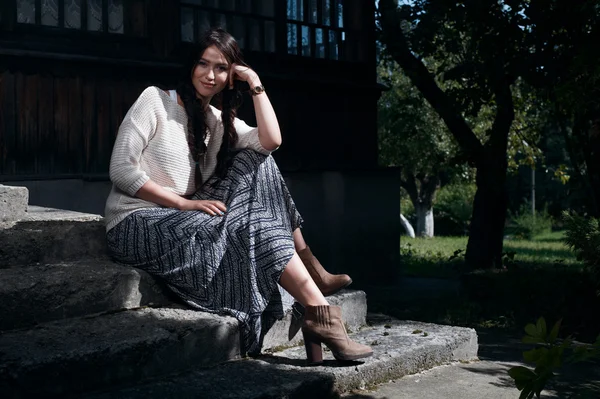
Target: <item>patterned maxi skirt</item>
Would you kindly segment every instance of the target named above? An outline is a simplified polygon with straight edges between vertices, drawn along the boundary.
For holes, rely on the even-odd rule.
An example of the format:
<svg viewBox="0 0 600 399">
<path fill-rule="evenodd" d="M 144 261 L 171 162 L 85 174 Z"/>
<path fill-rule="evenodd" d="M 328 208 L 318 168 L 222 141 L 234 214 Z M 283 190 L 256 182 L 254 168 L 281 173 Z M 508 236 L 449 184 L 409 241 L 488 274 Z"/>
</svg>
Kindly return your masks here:
<svg viewBox="0 0 600 399">
<path fill-rule="evenodd" d="M 194 199 L 220 200 L 227 205 L 225 216 L 212 216 L 200 211 L 182 211 L 170 208 L 147 208 L 134 212 L 107 233 L 107 241 L 110 254 L 117 262 L 142 269 L 164 281 L 171 290 L 191 307 L 204 311 L 233 316 L 240 322 L 242 353 L 256 354 L 261 351 L 263 329 L 269 328 L 276 319 L 281 319 L 293 304 L 293 298 L 278 285 L 279 278 L 294 252 L 293 231 L 301 225 L 302 220 L 273 159 L 250 150 L 245 150 L 236 154 L 224 179 L 212 178 L 194 195 Z"/>
</svg>

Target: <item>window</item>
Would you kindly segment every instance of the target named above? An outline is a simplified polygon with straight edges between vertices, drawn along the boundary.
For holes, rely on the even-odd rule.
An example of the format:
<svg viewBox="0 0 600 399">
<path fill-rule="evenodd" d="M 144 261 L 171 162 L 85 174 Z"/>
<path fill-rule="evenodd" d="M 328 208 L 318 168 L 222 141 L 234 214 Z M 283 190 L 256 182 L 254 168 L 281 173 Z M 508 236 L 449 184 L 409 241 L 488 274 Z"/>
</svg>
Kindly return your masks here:
<svg viewBox="0 0 600 399">
<path fill-rule="evenodd" d="M 207 28 L 219 26 L 227 30 L 235 37 L 242 48 L 255 51 L 278 52 L 294 55 L 324 59 L 339 60 L 350 58 L 343 52 L 347 45 L 345 36 L 349 32 L 344 20 L 345 9 L 343 0 L 180 0 L 181 8 L 181 40 L 185 42 L 194 42 Z M 280 43 L 282 48 L 276 48 L 276 43 Z"/>
<path fill-rule="evenodd" d="M 181 0 L 181 40 L 185 42 L 194 42 L 206 30 L 211 27 L 220 27 L 230 32 L 236 39 L 241 47 L 248 50 L 256 51 L 275 52 L 276 29 L 275 20 L 275 0 Z"/>
<path fill-rule="evenodd" d="M 124 0 L 16 0 L 16 17 L 17 23 L 27 25 L 34 25 L 67 29 L 82 30 L 119 34 L 124 34 Z"/>
<path fill-rule="evenodd" d="M 337 60 L 342 58 L 340 51 L 345 40 L 344 23 L 344 13 L 343 0 L 287 0 L 287 53 L 296 55 Z"/>
</svg>

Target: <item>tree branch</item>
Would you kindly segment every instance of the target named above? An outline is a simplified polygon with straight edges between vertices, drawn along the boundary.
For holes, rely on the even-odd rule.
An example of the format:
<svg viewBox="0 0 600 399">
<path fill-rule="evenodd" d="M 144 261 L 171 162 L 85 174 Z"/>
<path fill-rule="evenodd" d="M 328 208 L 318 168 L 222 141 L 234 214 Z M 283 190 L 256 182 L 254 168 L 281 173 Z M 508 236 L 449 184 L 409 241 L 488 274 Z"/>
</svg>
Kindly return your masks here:
<svg viewBox="0 0 600 399">
<path fill-rule="evenodd" d="M 492 148 L 496 150 L 492 152 L 506 157 L 508 142 L 508 135 L 515 116 L 513 99 L 511 89 L 511 79 L 505 73 L 502 59 L 498 59 L 495 63 L 494 89 L 497 106 L 496 115 L 492 127 L 492 133 L 489 142 Z"/>
<path fill-rule="evenodd" d="M 381 37 L 389 52 L 397 63 L 401 66 L 406 74 L 444 121 L 453 135 L 465 152 L 468 157 L 479 164 L 483 153 L 483 147 L 460 113 L 455 108 L 450 100 L 437 84 L 435 80 L 423 63 L 411 51 L 408 45 L 408 41 L 401 28 L 396 0 L 379 0 L 379 7 L 381 27 Z"/>
</svg>

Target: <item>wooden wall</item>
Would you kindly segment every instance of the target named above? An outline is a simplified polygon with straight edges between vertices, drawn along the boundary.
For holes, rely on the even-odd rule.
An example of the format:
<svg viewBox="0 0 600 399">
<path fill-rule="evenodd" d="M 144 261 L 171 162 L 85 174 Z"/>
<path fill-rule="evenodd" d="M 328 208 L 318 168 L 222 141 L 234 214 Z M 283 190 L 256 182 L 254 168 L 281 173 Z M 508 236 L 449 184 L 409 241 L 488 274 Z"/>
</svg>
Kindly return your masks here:
<svg viewBox="0 0 600 399">
<path fill-rule="evenodd" d="M 107 78 L 72 76 L 67 77 L 6 71 L 0 75 L 0 169 L 0 174 L 4 176 L 36 176 L 40 177 L 106 174 L 112 145 L 120 123 L 128 109 L 147 83 L 126 82 Z"/>
<path fill-rule="evenodd" d="M 0 180 L 46 179 L 65 178 L 106 179 L 114 139 L 125 113 L 144 88 L 150 85 L 173 88 L 177 76 L 177 59 L 186 49 L 178 40 L 178 2 L 165 0 L 135 0 L 132 4 L 137 11 L 129 25 L 135 27 L 133 36 L 125 37 L 120 41 L 80 37 L 45 37 L 38 32 L 7 28 L 6 20 L 0 22 L 0 52 L 8 51 L 9 56 L 0 54 Z M 250 53 L 245 57 L 260 74 L 278 115 L 284 136 L 284 146 L 274 154 L 282 170 L 341 169 L 371 168 L 377 166 L 376 105 L 380 90 L 375 83 L 374 61 L 349 64 L 276 54 Z M 255 123 L 249 96 L 239 115 L 250 123 Z M 55 42 L 51 51 L 46 51 L 51 42 Z M 370 52 L 374 57 L 374 40 Z"/>
</svg>

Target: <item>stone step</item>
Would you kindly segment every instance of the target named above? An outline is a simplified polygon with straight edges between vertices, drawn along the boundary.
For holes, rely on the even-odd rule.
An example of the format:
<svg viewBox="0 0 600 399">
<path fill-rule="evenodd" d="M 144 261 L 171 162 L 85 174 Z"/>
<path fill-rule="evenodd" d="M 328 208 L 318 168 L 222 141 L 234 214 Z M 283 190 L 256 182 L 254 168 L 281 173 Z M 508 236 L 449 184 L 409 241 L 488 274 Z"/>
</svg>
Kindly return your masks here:
<svg viewBox="0 0 600 399">
<path fill-rule="evenodd" d="M 96 215 L 34 206 L 29 206 L 26 216 L 20 220 L 14 221 L 0 221 L 0 268 L 5 268 L 16 265 L 27 265 L 39 263 L 54 263 L 85 259 L 107 259 L 104 223 L 100 215 Z"/>
<path fill-rule="evenodd" d="M 7 332 L 0 335 L 0 390 L 5 398 L 60 396 L 108 386 L 126 381 L 132 381 L 183 370 L 189 367 L 206 367 L 239 357 L 239 336 L 238 323 L 234 318 L 181 309 L 139 309 L 98 316 L 67 320 L 51 323 L 28 330 Z"/>
<path fill-rule="evenodd" d="M 147 273 L 138 269 L 122 266 L 109 261 L 82 261 L 78 262 L 65 262 L 57 264 L 0 269 L 0 331 L 28 327 L 45 322 L 144 306 L 163 307 L 181 307 L 180 302 L 165 286 Z M 366 310 L 366 297 L 363 291 L 345 290 L 331 297 L 332 304 L 341 306 L 347 315 L 346 321 L 349 327 L 355 329 L 365 324 Z M 288 333 L 288 323 L 276 323 L 265 338 L 265 343 L 272 347 L 280 345 L 281 337 Z"/>
<path fill-rule="evenodd" d="M 169 293 L 168 289 L 142 270 L 121 266 L 109 261 L 83 261 L 79 262 L 65 262 L 57 264 L 0 269 L 0 331 L 32 326 L 40 323 L 103 312 L 107 312 L 150 305 L 161 306 L 172 304 L 174 299 Z"/>
<path fill-rule="evenodd" d="M 195 370 L 169 376 L 124 388 L 110 388 L 85 396 L 90 399 L 143 399 L 151 397 L 164 398 L 219 398 L 223 399 L 338 398 L 340 393 L 367 388 L 441 365 L 459 361 L 464 362 L 477 360 L 477 333 L 472 329 L 390 319 L 380 320 L 350 336 L 360 343 L 372 345 L 374 355 L 362 362 L 337 363 L 329 352 L 325 352 L 325 365 L 312 367 L 306 366 L 304 348 L 300 347 L 278 352 L 271 356 L 262 356 L 256 359 L 230 362 L 207 370 Z"/>
<path fill-rule="evenodd" d="M 0 184 L 0 223 L 5 222 L 10 222 L 22 219 L 22 218 L 26 217 L 27 213 L 29 194 L 27 187 L 9 186 Z"/>
<path fill-rule="evenodd" d="M 0 333 L 0 392 L 7 394 L 3 398 L 62 396 L 119 384 L 135 382 L 148 378 L 198 367 L 206 367 L 239 357 L 239 327 L 236 319 L 185 309 L 168 309 L 139 308 L 130 310 L 62 320 L 42 324 L 30 329 L 18 329 Z M 366 298 L 364 292 L 346 290 L 329 298 L 331 303 L 341 305 L 349 329 L 355 331 L 365 324 Z M 277 322 L 264 338 L 264 351 L 274 351 L 300 342 L 299 321 L 290 313 L 282 320 Z"/>
</svg>

